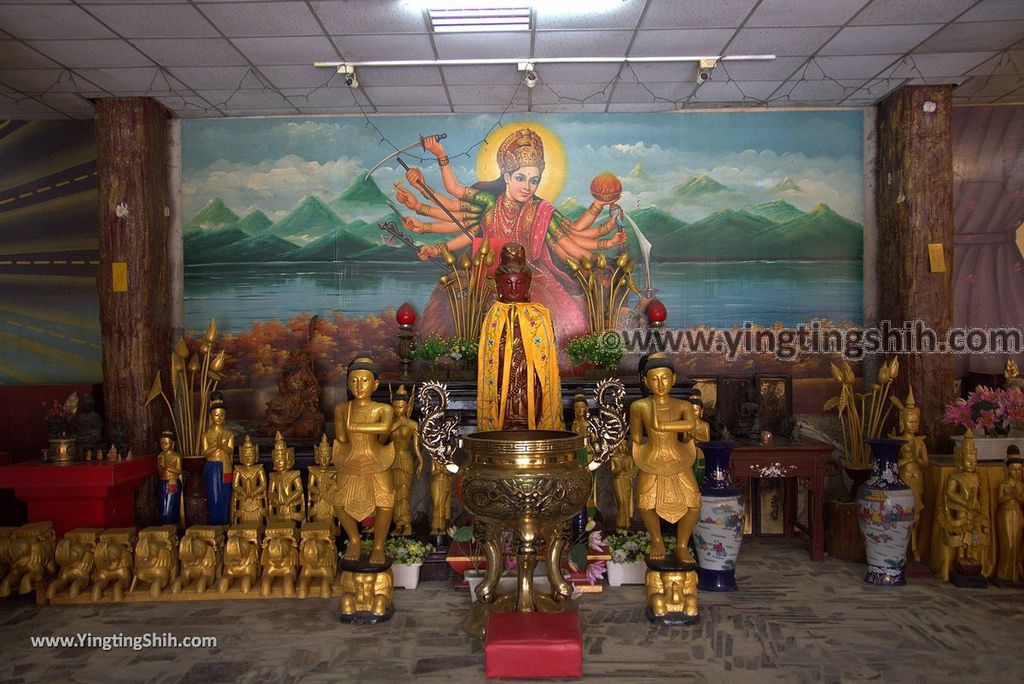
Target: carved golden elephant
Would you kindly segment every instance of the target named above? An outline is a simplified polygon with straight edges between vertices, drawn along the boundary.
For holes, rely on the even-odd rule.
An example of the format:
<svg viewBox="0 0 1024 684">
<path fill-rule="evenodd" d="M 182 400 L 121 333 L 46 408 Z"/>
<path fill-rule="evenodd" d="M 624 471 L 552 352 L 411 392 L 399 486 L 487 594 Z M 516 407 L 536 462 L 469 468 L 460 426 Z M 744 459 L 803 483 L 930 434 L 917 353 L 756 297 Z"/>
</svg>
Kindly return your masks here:
<svg viewBox="0 0 1024 684">
<path fill-rule="evenodd" d="M 692 617 L 698 615 L 697 587 L 698 579 L 696 571 L 662 571 L 648 570 L 645 581 L 648 604 L 652 614 L 656 617 L 662 617 L 670 613 L 680 613 Z"/>
<path fill-rule="evenodd" d="M 7 574 L 0 584 L 0 597 L 9 595 L 16 584 L 20 594 L 26 594 L 32 591 L 43 582 L 47 574 L 55 573 L 54 550 L 55 543 L 52 525 L 49 521 L 26 524 L 16 529 L 11 535 L 7 551 L 10 558 L 10 566 Z"/>
<path fill-rule="evenodd" d="M 259 525 L 255 523 L 241 523 L 233 526 L 228 530 L 227 539 L 223 557 L 223 569 L 218 588 L 219 593 L 226 593 L 230 588 L 233 579 L 240 579 L 242 593 L 247 594 L 258 578 L 260 566 L 259 551 Z"/>
<path fill-rule="evenodd" d="M 94 528 L 77 528 L 65 534 L 55 548 L 55 560 L 60 569 L 57 578 L 51 581 L 47 588 L 46 598 L 51 600 L 60 592 L 67 588 L 69 597 L 74 598 L 87 588 L 90 582 L 94 563 L 94 552 L 100 529 Z"/>
<path fill-rule="evenodd" d="M 134 528 L 105 529 L 100 535 L 94 556 L 92 598 L 95 603 L 100 601 L 107 586 L 111 586 L 113 601 L 118 602 L 123 600 L 124 592 L 128 589 L 133 576 L 133 549 L 136 534 Z"/>
<path fill-rule="evenodd" d="M 304 524 L 301 533 L 302 539 L 300 549 L 302 567 L 297 592 L 299 598 L 306 598 L 309 593 L 309 587 L 312 579 L 317 577 L 321 579 L 321 598 L 331 596 L 331 584 L 336 574 L 337 562 L 337 551 L 330 522 L 313 522 Z"/>
<path fill-rule="evenodd" d="M 343 572 L 341 582 L 341 615 L 352 615 L 358 612 L 366 612 L 371 613 L 375 616 L 384 616 L 391 605 L 393 592 L 393 578 L 390 569 L 382 572 Z"/>
<path fill-rule="evenodd" d="M 293 596 L 295 591 L 295 582 L 298 571 L 298 547 L 292 523 L 275 522 L 269 525 L 264 539 L 261 560 L 263 571 L 261 583 L 261 596 L 270 596 L 275 578 L 281 578 L 284 596 L 289 597 Z"/>
<path fill-rule="evenodd" d="M 138 581 L 148 583 L 150 596 L 156 598 L 173 583 L 177 576 L 178 563 L 176 530 L 173 525 L 144 528 L 140 533 L 138 541 L 135 547 L 135 572 L 130 590 L 134 590 Z"/>
<path fill-rule="evenodd" d="M 194 526 L 187 529 L 180 543 L 178 554 L 180 565 L 179 577 L 174 583 L 172 591 L 177 594 L 194 583 L 195 591 L 200 594 L 204 593 L 207 587 L 215 585 L 221 565 L 221 535 L 220 528 L 215 526 Z"/>
</svg>

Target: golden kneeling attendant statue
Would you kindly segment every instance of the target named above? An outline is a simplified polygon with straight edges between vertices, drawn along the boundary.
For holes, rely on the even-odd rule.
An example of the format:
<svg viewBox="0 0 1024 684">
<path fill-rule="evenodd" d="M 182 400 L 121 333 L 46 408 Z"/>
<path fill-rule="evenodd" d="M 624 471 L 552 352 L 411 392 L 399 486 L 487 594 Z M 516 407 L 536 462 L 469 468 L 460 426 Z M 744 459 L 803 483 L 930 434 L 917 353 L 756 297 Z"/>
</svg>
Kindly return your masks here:
<svg viewBox="0 0 1024 684">
<path fill-rule="evenodd" d="M 268 520 L 273 521 L 290 521 L 301 524 L 305 519 L 305 498 L 300 471 L 294 469 L 294 449 L 288 447 L 281 433 L 277 432 L 275 438 L 275 443 L 272 453 L 273 470 L 270 474 L 268 492 Z"/>
<path fill-rule="evenodd" d="M 178 566 L 178 540 L 175 525 L 164 525 L 141 529 L 135 548 L 135 571 L 130 590 L 134 591 L 139 581 L 147 584 L 151 598 L 158 598 L 163 590 L 171 587 L 177 578 Z"/>
<path fill-rule="evenodd" d="M 981 572 L 981 546 L 987 546 L 989 518 L 981 503 L 981 485 L 977 471 L 977 450 L 972 429 L 967 429 L 962 445 L 954 449 L 954 458 L 957 470 L 946 479 L 938 521 L 944 531 L 946 544 L 953 552 L 954 558 L 952 578 L 955 584 L 958 577 L 977 577 Z"/>
<path fill-rule="evenodd" d="M 235 467 L 231 500 L 231 519 L 233 524 L 248 523 L 266 524 L 268 515 L 268 487 L 267 476 L 263 465 L 259 461 L 259 450 L 257 445 L 253 443 L 250 436 L 246 435 L 244 442 L 239 449 L 240 466 Z"/>
<path fill-rule="evenodd" d="M 334 485 L 337 473 L 332 464 L 332 447 L 324 434 L 319 443 L 314 446 L 314 458 L 315 464 L 308 468 L 307 493 L 307 509 L 308 519 L 313 522 L 329 522 L 334 527 L 334 510 L 326 496 L 326 492 Z"/>
</svg>

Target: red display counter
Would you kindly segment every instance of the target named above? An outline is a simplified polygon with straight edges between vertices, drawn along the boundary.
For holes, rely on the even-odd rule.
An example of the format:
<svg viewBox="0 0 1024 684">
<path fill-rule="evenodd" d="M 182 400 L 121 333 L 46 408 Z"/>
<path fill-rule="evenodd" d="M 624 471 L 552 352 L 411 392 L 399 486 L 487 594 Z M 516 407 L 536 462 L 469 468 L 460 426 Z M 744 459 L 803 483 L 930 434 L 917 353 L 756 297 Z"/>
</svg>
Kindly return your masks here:
<svg viewBox="0 0 1024 684">
<path fill-rule="evenodd" d="M 156 455 L 117 462 L 100 461 L 58 465 L 35 462 L 21 463 L 0 467 L 0 488 L 13 489 L 16 497 L 27 504 L 28 522 L 51 520 L 58 538 L 68 530 L 78 527 L 111 528 L 135 525 L 134 493 L 146 477 L 156 472 Z"/>
</svg>

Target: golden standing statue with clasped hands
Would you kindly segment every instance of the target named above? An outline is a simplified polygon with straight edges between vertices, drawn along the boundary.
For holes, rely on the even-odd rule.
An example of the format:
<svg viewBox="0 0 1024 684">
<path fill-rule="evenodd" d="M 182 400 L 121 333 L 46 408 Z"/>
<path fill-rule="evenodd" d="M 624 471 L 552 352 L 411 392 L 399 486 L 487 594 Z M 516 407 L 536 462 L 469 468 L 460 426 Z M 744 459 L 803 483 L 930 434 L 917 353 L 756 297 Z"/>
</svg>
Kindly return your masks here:
<svg viewBox="0 0 1024 684">
<path fill-rule="evenodd" d="M 393 534 L 397 536 L 408 536 L 412 534 L 412 516 L 410 508 L 410 498 L 413 481 L 421 475 L 423 468 L 423 459 L 420 448 L 417 422 L 410 418 L 414 400 L 403 385 L 399 387 L 393 398 L 392 404 L 394 419 L 389 438 L 394 445 L 395 458 L 392 469 L 395 491 L 395 510 L 394 514 L 395 528 Z M 414 470 L 413 461 L 414 456 L 416 464 Z"/>
<path fill-rule="evenodd" d="M 909 388 L 905 404 L 891 396 L 892 403 L 899 409 L 898 432 L 890 435 L 905 442 L 900 448 L 898 466 L 900 477 L 911 489 L 914 495 L 914 524 L 911 535 L 911 550 L 915 560 L 921 561 L 919 534 L 921 518 L 924 508 L 924 471 L 928 463 L 927 449 L 923 436 L 917 434 L 920 424 L 920 410 L 915 403 L 912 388 Z"/>
<path fill-rule="evenodd" d="M 1024 461 L 1016 447 L 1011 446 L 1006 461 L 1006 474 L 998 489 L 998 510 L 996 516 L 998 547 L 998 559 L 996 575 L 999 580 L 1011 583 L 1018 583 L 1024 575 L 1024 536 L 1024 514 L 1021 509 L 1024 504 Z"/>
<path fill-rule="evenodd" d="M 665 544 L 660 529 L 660 518 L 677 525 L 676 558 L 681 563 L 693 563 L 694 559 L 688 548 L 691 533 L 699 515 L 701 498 L 693 471 L 696 449 L 692 434 L 698 424 L 691 402 L 670 397 L 669 392 L 676 381 L 676 375 L 670 359 L 661 354 L 654 354 L 648 358 L 643 367 L 643 382 L 652 395 L 635 401 L 630 405 L 630 431 L 634 459 L 639 472 L 637 479 L 638 509 L 651 539 L 650 561 L 664 560 L 666 556 Z"/>
<path fill-rule="evenodd" d="M 372 401 L 372 395 L 379 385 L 377 366 L 369 355 L 360 355 L 348 365 L 347 385 L 353 399 L 337 406 L 334 413 L 335 437 L 333 448 L 333 460 L 338 473 L 336 484 L 330 490 L 330 501 L 348 538 L 344 561 L 358 561 L 360 554 L 359 521 L 374 515 L 373 549 L 368 562 L 379 565 L 385 563 L 384 545 L 391 523 L 395 501 L 395 488 L 390 468 L 394 460 L 394 443 L 381 443 L 390 434 L 393 422 L 393 409 L 389 405 Z"/>
</svg>

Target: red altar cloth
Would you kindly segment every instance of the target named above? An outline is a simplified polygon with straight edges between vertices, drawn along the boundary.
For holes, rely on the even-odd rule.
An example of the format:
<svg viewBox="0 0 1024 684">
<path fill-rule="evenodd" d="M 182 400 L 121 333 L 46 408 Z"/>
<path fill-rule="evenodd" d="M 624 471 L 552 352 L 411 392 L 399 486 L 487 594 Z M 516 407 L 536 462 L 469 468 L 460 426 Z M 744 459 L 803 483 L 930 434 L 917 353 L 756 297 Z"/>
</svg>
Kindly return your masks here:
<svg viewBox="0 0 1024 684">
<path fill-rule="evenodd" d="M 36 462 L 26 462 L 0 467 L 0 488 L 12 488 L 16 497 L 28 504 L 28 522 L 52 520 L 57 538 L 77 527 L 114 528 L 135 525 L 134 493 L 143 480 L 156 471 L 156 455 L 119 462 L 97 461 L 58 465 Z"/>
<path fill-rule="evenodd" d="M 484 649 L 485 657 L 485 673 L 488 678 L 582 677 L 582 639 L 578 613 L 570 611 L 560 612 L 503 612 L 490 614 L 487 620 Z"/>
</svg>

